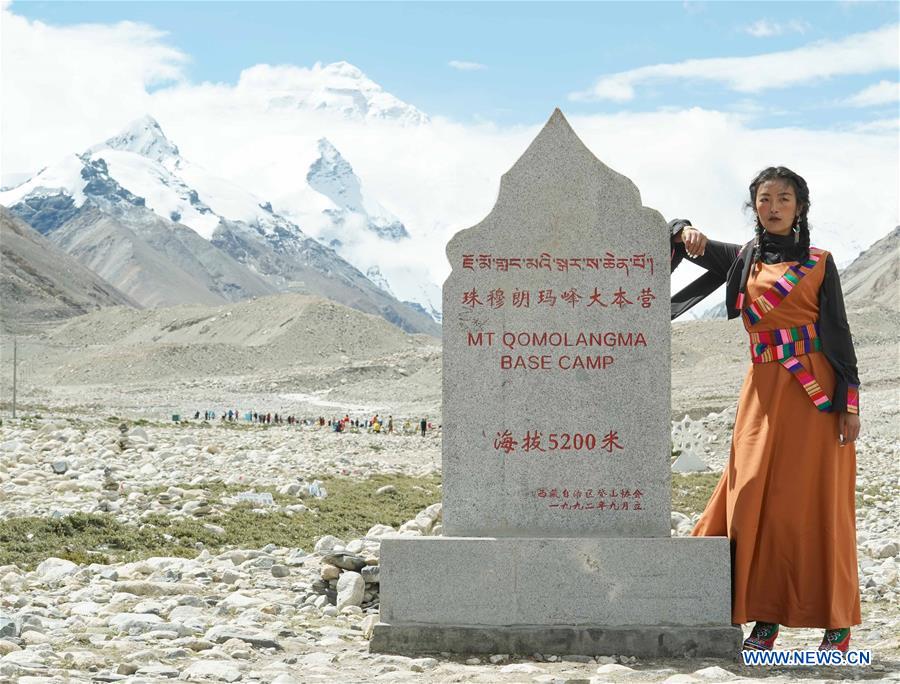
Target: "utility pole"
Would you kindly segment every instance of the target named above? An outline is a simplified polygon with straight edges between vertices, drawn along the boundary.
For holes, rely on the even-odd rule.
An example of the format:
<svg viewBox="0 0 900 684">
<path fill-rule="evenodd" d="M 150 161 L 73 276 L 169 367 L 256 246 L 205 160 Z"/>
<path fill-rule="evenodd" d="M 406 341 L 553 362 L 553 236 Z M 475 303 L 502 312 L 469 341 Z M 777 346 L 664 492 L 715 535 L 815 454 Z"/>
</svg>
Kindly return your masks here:
<svg viewBox="0 0 900 684">
<path fill-rule="evenodd" d="M 12 400 L 12 417 L 16 419 L 16 411 L 17 367 L 17 341 L 14 335 L 13 342 L 13 377 Z"/>
</svg>

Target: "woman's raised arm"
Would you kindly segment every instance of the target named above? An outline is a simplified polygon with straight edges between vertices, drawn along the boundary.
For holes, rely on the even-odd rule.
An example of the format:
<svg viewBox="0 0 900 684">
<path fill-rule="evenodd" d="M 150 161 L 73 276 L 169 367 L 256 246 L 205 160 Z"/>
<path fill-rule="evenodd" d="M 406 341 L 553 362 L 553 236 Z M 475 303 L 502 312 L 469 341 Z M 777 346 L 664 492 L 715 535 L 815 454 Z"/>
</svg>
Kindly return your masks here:
<svg viewBox="0 0 900 684">
<path fill-rule="evenodd" d="M 729 271 L 732 265 L 737 258 L 742 246 L 738 244 L 710 240 L 701 232 L 692 226 L 689 220 L 682 219 L 674 219 L 668 223 L 671 234 L 671 271 L 675 269 L 684 258 L 715 275 L 721 284 L 725 282 Z"/>
</svg>

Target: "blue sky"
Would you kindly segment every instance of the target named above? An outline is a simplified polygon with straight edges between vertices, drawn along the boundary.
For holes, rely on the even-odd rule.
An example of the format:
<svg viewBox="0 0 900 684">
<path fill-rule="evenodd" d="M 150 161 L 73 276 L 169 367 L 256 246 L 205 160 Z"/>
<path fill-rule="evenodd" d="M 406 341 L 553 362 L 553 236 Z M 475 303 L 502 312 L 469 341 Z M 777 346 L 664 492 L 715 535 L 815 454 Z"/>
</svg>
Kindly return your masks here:
<svg viewBox="0 0 900 684">
<path fill-rule="evenodd" d="M 694 59 L 739 58 L 797 49 L 821 41 L 836 41 L 898 22 L 900 4 L 892 2 L 710 3 L 527 3 L 513 2 L 475 3 L 111 2 L 14 2 L 10 7 L 17 15 L 59 26 L 88 23 L 142 22 L 167 33 L 163 41 L 190 56 L 182 71 L 191 82 L 235 83 L 241 70 L 258 63 L 307 65 L 345 60 L 357 66 L 389 92 L 433 116 L 445 116 L 461 122 L 490 121 L 500 125 L 531 124 L 541 121 L 559 104 L 570 114 L 604 114 L 692 107 L 753 114 L 754 125 L 836 129 L 897 116 L 897 101 L 863 108 L 848 106 L 844 101 L 880 80 L 897 81 L 896 68 L 843 75 L 824 75 L 785 85 L 787 70 L 780 67 L 766 74 L 767 86 L 754 92 L 738 92 L 718 81 L 699 79 L 654 79 L 641 86 L 629 101 L 572 101 L 570 94 L 588 89 L 598 78 L 639 68 Z M 464 70 L 450 66 L 451 61 L 477 63 L 485 68 Z"/>
</svg>

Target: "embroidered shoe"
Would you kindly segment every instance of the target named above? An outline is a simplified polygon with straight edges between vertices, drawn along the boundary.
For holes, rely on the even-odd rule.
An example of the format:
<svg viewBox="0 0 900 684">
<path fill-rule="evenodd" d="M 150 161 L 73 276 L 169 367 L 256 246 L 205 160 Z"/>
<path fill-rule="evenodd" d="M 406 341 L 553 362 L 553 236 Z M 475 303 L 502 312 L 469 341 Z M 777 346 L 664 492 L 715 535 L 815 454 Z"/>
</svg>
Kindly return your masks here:
<svg viewBox="0 0 900 684">
<path fill-rule="evenodd" d="M 754 626 L 749 637 L 743 643 L 742 650 L 772 650 L 779 631 L 779 625 L 771 623 L 757 621 Z"/>
<path fill-rule="evenodd" d="M 845 653 L 848 651 L 850 639 L 850 628 L 826 630 L 822 642 L 819 647 L 819 650 L 838 650 Z"/>
</svg>

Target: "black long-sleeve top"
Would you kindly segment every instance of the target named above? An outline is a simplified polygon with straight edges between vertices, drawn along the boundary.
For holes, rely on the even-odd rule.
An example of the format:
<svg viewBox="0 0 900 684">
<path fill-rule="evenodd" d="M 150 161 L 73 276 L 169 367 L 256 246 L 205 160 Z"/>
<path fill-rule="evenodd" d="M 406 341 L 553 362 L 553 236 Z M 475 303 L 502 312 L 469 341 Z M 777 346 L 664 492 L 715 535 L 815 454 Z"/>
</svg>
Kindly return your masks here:
<svg viewBox="0 0 900 684">
<path fill-rule="evenodd" d="M 685 259 L 702 267 L 707 272 L 671 297 L 672 319 L 676 318 L 724 284 L 726 285 L 726 306 L 729 319 L 739 317 L 740 311 L 733 307 L 739 291 L 746 278 L 752 257 L 753 241 L 744 245 L 708 240 L 704 254 L 695 258 L 688 256 L 684 244 L 673 239 L 691 222 L 677 218 L 669 223 L 671 233 L 672 271 Z M 835 371 L 836 379 L 835 396 L 831 398 L 832 410 L 858 414 L 858 394 L 859 382 L 856 357 L 845 309 L 839 275 L 831 254 L 826 257 L 824 280 L 819 291 L 819 329 L 823 352 Z M 781 236 L 763 231 L 760 259 L 767 264 L 799 260 L 800 254 L 791 235 Z"/>
</svg>

